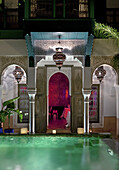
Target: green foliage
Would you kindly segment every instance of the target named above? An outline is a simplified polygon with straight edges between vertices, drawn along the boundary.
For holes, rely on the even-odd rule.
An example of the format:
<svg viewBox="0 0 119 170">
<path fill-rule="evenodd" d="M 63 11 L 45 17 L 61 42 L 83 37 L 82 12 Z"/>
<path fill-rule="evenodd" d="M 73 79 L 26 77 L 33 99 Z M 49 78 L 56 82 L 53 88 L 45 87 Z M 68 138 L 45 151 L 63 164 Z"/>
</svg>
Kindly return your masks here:
<svg viewBox="0 0 119 170">
<path fill-rule="evenodd" d="M 95 22 L 95 26 L 94 33 L 95 38 L 103 38 L 101 39 L 105 38 L 104 39 L 108 38 L 119 39 L 119 32 L 115 29 L 107 25 Z"/>
<path fill-rule="evenodd" d="M 17 97 L 15 98 L 14 98 L 4 102 L 3 104 L 3 108 L 4 107 L 8 105 L 19 99 L 21 97 Z"/>
<path fill-rule="evenodd" d="M 14 100 L 15 102 L 18 98 L 19 100 L 19 97 L 15 97 L 17 98 L 14 98 L 4 102 L 3 105 L 3 106 L 0 112 L 0 118 L 1 122 L 5 122 L 7 116 L 8 116 L 9 124 L 10 127 L 10 117 L 13 113 L 17 113 L 19 115 L 20 121 L 21 122 L 22 122 L 23 116 L 21 112 L 20 113 L 19 109 L 15 109 L 15 107 Z"/>
</svg>

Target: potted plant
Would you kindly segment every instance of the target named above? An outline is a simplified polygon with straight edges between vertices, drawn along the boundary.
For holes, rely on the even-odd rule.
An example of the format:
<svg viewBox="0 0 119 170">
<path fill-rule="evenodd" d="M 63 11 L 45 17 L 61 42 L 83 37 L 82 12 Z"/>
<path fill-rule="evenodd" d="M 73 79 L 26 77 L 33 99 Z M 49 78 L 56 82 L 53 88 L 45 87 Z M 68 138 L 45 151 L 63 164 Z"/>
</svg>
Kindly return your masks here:
<svg viewBox="0 0 119 170">
<path fill-rule="evenodd" d="M 7 115 L 8 117 L 8 129 L 5 129 L 5 133 L 12 133 L 15 131 L 12 129 L 10 129 L 10 116 L 14 114 L 12 113 L 17 113 L 19 116 L 21 122 L 22 122 L 23 116 L 20 110 L 19 112 L 19 109 L 15 109 L 15 105 L 14 101 L 18 100 L 19 98 L 20 97 L 15 97 L 17 98 L 14 98 L 4 102 L 2 108 L 0 112 L 0 117 L 1 123 L 4 123 L 6 119 Z"/>
</svg>

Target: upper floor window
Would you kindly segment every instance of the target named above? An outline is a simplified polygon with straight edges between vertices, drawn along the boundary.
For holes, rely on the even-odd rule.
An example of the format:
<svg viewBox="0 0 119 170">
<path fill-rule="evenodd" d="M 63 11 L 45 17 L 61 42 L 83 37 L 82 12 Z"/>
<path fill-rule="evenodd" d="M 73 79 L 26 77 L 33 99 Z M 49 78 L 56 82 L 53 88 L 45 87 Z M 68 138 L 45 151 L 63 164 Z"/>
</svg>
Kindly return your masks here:
<svg viewBox="0 0 119 170">
<path fill-rule="evenodd" d="M 66 0 L 66 6 L 65 4 L 66 14 L 66 18 L 78 18 L 79 16 L 79 0 Z"/>
<path fill-rule="evenodd" d="M 83 17 L 88 17 L 88 0 L 66 0 L 66 8 L 65 6 L 66 10 L 66 18 L 83 18 L 81 17 L 85 18 Z"/>
<path fill-rule="evenodd" d="M 88 17 L 88 0 L 31 0 L 31 4 L 30 11 L 31 9 L 30 16 L 32 18 L 53 18 L 51 17 L 58 18 L 77 18 Z"/>
<path fill-rule="evenodd" d="M 106 23 L 114 28 L 118 29 L 119 31 L 119 8 L 108 8 L 106 12 Z"/>
<path fill-rule="evenodd" d="M 31 12 L 30 17 L 35 18 L 51 18 L 53 15 L 53 7 L 52 0 L 31 0 Z"/>
<path fill-rule="evenodd" d="M 4 7 L 8 9 L 14 9 L 18 8 L 18 0 L 4 0 Z"/>
<path fill-rule="evenodd" d="M 88 10 L 88 0 L 79 0 L 79 17 L 84 17 L 82 18 L 89 17 Z"/>
<path fill-rule="evenodd" d="M 23 24 L 24 12 L 24 0 L 1 0 L 0 3 L 1 1 L 0 6 L 0 27 L 3 29 L 17 29 L 22 28 Z"/>
</svg>

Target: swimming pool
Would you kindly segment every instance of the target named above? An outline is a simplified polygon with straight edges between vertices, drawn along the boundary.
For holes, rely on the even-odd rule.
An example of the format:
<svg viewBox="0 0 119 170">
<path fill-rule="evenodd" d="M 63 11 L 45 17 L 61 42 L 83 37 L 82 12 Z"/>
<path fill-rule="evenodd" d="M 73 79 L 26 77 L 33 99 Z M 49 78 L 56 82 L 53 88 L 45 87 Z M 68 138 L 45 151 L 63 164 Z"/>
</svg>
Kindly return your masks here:
<svg viewBox="0 0 119 170">
<path fill-rule="evenodd" d="M 118 156 L 114 154 L 112 150 L 99 138 L 89 137 L 91 138 L 83 137 L 48 137 L 19 137 L 1 136 L 0 139 L 0 170 L 107 170 L 105 169 L 112 170 L 119 170 L 119 160 Z"/>
</svg>

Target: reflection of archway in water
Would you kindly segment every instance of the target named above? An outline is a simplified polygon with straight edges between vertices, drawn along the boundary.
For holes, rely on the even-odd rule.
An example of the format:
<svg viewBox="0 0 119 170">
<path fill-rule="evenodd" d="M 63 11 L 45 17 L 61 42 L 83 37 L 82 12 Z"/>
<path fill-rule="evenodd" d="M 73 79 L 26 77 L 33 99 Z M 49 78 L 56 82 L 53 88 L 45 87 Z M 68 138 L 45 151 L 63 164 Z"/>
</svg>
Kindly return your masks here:
<svg viewBox="0 0 119 170">
<path fill-rule="evenodd" d="M 62 116 L 63 112 L 68 105 L 70 104 L 69 87 L 69 81 L 66 75 L 62 73 L 56 73 L 50 78 L 49 83 L 49 119 L 48 128 L 51 129 L 64 129 L 66 128 L 66 124 L 67 122 L 66 118 L 62 118 L 67 116 Z"/>
</svg>

